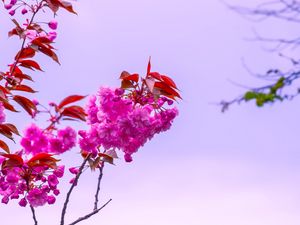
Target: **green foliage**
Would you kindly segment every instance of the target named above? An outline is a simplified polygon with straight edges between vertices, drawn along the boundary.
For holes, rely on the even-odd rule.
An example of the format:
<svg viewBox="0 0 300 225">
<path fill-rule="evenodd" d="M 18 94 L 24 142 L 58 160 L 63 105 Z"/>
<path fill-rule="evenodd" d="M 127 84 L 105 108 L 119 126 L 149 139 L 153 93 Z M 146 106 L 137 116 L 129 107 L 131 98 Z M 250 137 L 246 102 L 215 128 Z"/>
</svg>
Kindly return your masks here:
<svg viewBox="0 0 300 225">
<path fill-rule="evenodd" d="M 284 87 L 285 83 L 285 79 L 286 78 L 282 77 L 278 79 L 278 80 L 274 85 L 268 86 L 264 88 L 256 90 L 247 91 L 243 97 L 243 99 L 247 102 L 251 100 L 255 100 L 258 107 L 260 107 L 264 106 L 264 104 L 268 103 L 272 103 L 276 100 L 278 100 L 282 101 L 283 99 L 278 92 Z"/>
</svg>

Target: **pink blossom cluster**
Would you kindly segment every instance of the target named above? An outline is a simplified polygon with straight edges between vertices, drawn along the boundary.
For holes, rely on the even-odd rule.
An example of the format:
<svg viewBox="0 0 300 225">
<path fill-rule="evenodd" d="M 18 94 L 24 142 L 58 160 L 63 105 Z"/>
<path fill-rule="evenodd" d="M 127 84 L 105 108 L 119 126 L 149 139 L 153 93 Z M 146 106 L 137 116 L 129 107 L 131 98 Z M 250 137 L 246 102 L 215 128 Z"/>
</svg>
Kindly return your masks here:
<svg viewBox="0 0 300 225">
<path fill-rule="evenodd" d="M 76 144 L 76 132 L 73 128 L 69 127 L 62 129 L 57 130 L 55 134 L 46 130 L 43 130 L 34 124 L 32 124 L 24 131 L 24 135 L 20 143 L 24 150 L 27 155 L 32 154 L 30 155 L 35 155 L 39 153 L 46 153 L 61 154 L 73 148 Z"/>
<path fill-rule="evenodd" d="M 12 167 L 8 166 L 4 168 L 0 171 L 0 195 L 3 195 L 1 202 L 7 204 L 10 200 L 17 199 L 19 200 L 19 206 L 25 207 L 29 203 L 31 206 L 36 207 L 45 205 L 46 203 L 50 204 L 54 204 L 56 200 L 56 196 L 60 194 L 60 191 L 56 188 L 59 182 L 58 178 L 62 177 L 64 173 L 64 166 L 59 166 L 54 169 L 51 169 L 47 166 L 38 165 L 31 168 L 26 162 L 24 164 Z M 1 165 L 6 162 L 9 164 L 9 159 L 0 158 Z"/>
<path fill-rule="evenodd" d="M 21 13 L 22 14 L 24 15 L 25 14 L 28 12 L 27 7 L 27 5 L 22 1 L 14 0 L 10 0 L 10 1 L 5 3 L 4 6 L 6 10 L 9 10 L 9 14 L 12 16 L 14 16 L 16 12 L 19 8 L 22 8 Z"/>
<path fill-rule="evenodd" d="M 113 148 L 122 150 L 125 154 L 124 155 L 125 161 L 129 162 L 133 160 L 131 156 L 135 152 L 156 134 L 168 130 L 171 126 L 174 119 L 178 114 L 177 108 L 163 109 L 162 104 L 168 101 L 163 97 L 156 100 L 156 102 L 160 102 L 159 109 L 157 104 L 139 104 L 124 94 L 124 89 L 114 89 L 101 87 L 97 96 L 91 96 L 87 105 L 86 109 L 88 116 L 88 122 L 91 128 L 87 131 L 79 131 L 80 138 L 79 143 L 82 150 L 91 153 L 95 157 L 98 153 L 98 149 L 101 145 L 106 150 Z"/>
<path fill-rule="evenodd" d="M 6 118 L 6 116 L 4 112 L 4 108 L 5 109 L 1 101 L 0 103 L 0 124 L 4 123 Z"/>
</svg>

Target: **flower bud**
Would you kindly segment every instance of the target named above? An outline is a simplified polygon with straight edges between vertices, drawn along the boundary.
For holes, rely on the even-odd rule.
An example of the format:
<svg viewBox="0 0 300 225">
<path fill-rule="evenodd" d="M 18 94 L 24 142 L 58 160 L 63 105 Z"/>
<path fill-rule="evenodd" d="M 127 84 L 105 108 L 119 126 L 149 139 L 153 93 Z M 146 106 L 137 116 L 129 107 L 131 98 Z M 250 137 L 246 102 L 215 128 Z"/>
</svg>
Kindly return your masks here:
<svg viewBox="0 0 300 225">
<path fill-rule="evenodd" d="M 48 24 L 48 25 L 51 29 L 56 30 L 58 25 L 56 20 L 51 20 Z"/>
</svg>

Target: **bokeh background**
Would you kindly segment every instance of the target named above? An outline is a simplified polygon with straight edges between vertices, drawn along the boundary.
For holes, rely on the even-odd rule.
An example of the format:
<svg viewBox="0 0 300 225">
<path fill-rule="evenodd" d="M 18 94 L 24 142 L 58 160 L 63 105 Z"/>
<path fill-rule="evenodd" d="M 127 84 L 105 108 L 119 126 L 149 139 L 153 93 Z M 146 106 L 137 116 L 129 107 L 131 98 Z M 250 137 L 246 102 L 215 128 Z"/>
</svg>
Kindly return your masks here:
<svg viewBox="0 0 300 225">
<path fill-rule="evenodd" d="M 56 47 L 61 61 L 61 67 L 45 57 L 38 58 L 46 73 L 34 73 L 38 99 L 46 103 L 51 100 L 58 101 L 70 94 L 86 94 L 95 93 L 100 85 L 119 86 L 118 76 L 122 70 L 145 74 L 148 58 L 152 57 L 153 70 L 166 74 L 174 78 L 180 88 L 183 98 L 179 105 L 180 115 L 171 130 L 154 138 L 134 155 L 134 161 L 129 164 L 117 159 L 116 166 L 106 166 L 101 191 L 101 202 L 114 199 L 101 213 L 80 224 L 85 225 L 101 224 L 112 225 L 291 225 L 300 225 L 300 191 L 299 112 L 299 98 L 292 101 L 265 107 L 261 109 L 249 104 L 234 106 L 223 115 L 217 103 L 224 99 L 230 99 L 246 91 L 230 81 L 251 86 L 257 86 L 265 83 L 249 74 L 244 67 L 245 62 L 253 72 L 263 72 L 274 67 L 284 68 L 289 66 L 288 61 L 279 57 L 277 53 L 269 51 L 269 44 L 247 40 L 253 36 L 253 29 L 267 37 L 295 37 L 299 31 L 297 24 L 287 23 L 273 19 L 260 22 L 249 20 L 228 9 L 222 1 L 214 0 L 205 1 L 193 0 L 125 0 L 88 0 L 73 2 L 79 16 L 72 15 L 61 10 L 57 18 L 59 25 Z M 71 205 L 67 215 L 67 221 L 71 221 L 91 210 L 97 175 L 87 171 L 71 199 Z M 3 8 L 0 14 L 1 23 L 0 30 L 0 65 L 2 69 L 11 61 L 20 44 L 16 38 L 8 39 L 7 32 L 13 25 Z M 33 224 L 29 208 L 19 208 L 16 202 L 10 202 L 7 206 L 0 204 L 1 225 Z M 41 225 L 58 225 L 63 193 L 55 205 L 38 208 L 37 212 Z M 14 114 L 7 118 L 24 128 L 30 121 L 25 114 Z M 65 156 L 63 162 L 73 166 L 81 163 L 77 149 Z M 233 4 L 254 6 L 264 0 L 249 1 L 227 0 Z M 60 187 L 65 191 L 68 186 L 70 176 L 68 172 Z M 296 56 L 297 48 L 288 53 Z M 77 124 L 77 128 L 82 130 L 83 125 Z"/>
</svg>

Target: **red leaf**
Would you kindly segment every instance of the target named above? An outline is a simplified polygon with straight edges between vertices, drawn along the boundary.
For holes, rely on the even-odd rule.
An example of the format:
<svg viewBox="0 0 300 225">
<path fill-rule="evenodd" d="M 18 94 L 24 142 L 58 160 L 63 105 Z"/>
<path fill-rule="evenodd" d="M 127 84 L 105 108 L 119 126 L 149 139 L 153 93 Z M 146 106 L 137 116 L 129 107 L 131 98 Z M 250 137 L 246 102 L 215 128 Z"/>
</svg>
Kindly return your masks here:
<svg viewBox="0 0 300 225">
<path fill-rule="evenodd" d="M 15 57 L 15 60 L 20 59 L 26 58 L 30 58 L 34 57 L 35 53 L 35 50 L 34 49 L 30 47 L 27 47 L 19 51 Z"/>
<path fill-rule="evenodd" d="M 7 167 L 15 167 L 22 166 L 24 163 L 23 159 L 18 155 L 16 154 L 1 154 L 3 157 L 8 158 L 8 159 L 5 164 L 3 162 L 2 166 Z"/>
<path fill-rule="evenodd" d="M 48 7 L 55 13 L 58 11 L 59 7 L 59 1 L 57 0 L 46 0 Z"/>
<path fill-rule="evenodd" d="M 5 100 L 6 101 L 2 101 L 2 103 L 5 109 L 9 110 L 13 112 L 19 112 L 13 107 L 15 106 L 12 106 L 9 102 Z"/>
<path fill-rule="evenodd" d="M 51 44 L 52 42 L 49 38 L 45 37 L 39 37 L 35 38 L 32 42 L 32 44 L 40 46 L 46 44 Z"/>
<path fill-rule="evenodd" d="M 21 80 L 25 79 L 28 80 L 33 81 L 32 77 L 28 75 L 24 74 L 14 74 L 14 77 L 19 78 Z"/>
<path fill-rule="evenodd" d="M 181 97 L 178 92 L 173 89 L 163 82 L 155 82 L 154 87 L 160 89 L 161 93 L 162 94 L 170 98 L 174 99 L 174 97 L 177 97 L 181 99 Z"/>
<path fill-rule="evenodd" d="M 157 72 L 151 72 L 150 71 L 149 76 L 154 78 L 160 81 L 162 80 L 161 75 Z"/>
<path fill-rule="evenodd" d="M 13 90 L 18 91 L 22 91 L 31 93 L 35 93 L 37 91 L 35 91 L 30 87 L 26 85 L 20 85 L 13 87 L 12 91 Z"/>
<path fill-rule="evenodd" d="M 13 140 L 12 133 L 9 128 L 5 126 L 2 124 L 0 124 L 0 134 L 1 134 L 10 139 L 11 140 Z"/>
<path fill-rule="evenodd" d="M 31 69 L 36 69 L 42 71 L 42 70 L 37 62 L 32 60 L 23 60 L 21 61 L 20 59 L 20 63 L 19 66 L 21 66 Z"/>
<path fill-rule="evenodd" d="M 73 9 L 73 7 L 71 3 L 66 1 L 60 1 L 60 6 L 68 11 L 72 13 L 77 14 Z"/>
<path fill-rule="evenodd" d="M 30 159 L 27 163 L 27 165 L 31 167 L 38 166 L 47 166 L 51 168 L 55 168 L 56 166 L 56 162 L 60 160 L 58 160 L 51 156 L 53 156 L 53 155 L 46 153 L 38 153 Z"/>
<path fill-rule="evenodd" d="M 15 134 L 20 136 L 19 132 L 15 125 L 8 123 L 3 124 L 1 125 L 4 126 L 8 129 L 13 133 L 15 133 Z"/>
<path fill-rule="evenodd" d="M 149 58 L 147 69 L 147 75 L 149 75 L 151 71 L 151 55 Z"/>
<path fill-rule="evenodd" d="M 87 96 L 77 95 L 72 95 L 70 96 L 69 96 L 64 99 L 59 103 L 58 108 L 59 109 L 63 108 L 64 106 L 74 102 L 79 101 L 86 97 Z"/>
<path fill-rule="evenodd" d="M 52 48 L 51 46 L 47 45 L 39 45 L 38 48 L 39 51 L 50 57 L 59 64 L 60 64 L 60 63 L 57 56 L 55 52 L 51 50 Z"/>
<path fill-rule="evenodd" d="M 17 102 L 20 106 L 24 108 L 27 113 L 32 116 L 34 115 L 34 111 L 36 111 L 36 106 L 32 101 L 25 97 L 17 95 L 16 94 L 13 98 L 13 100 Z"/>
<path fill-rule="evenodd" d="M 5 152 L 9 154 L 10 152 L 10 150 L 8 146 L 4 141 L 0 140 L 0 148 L 2 148 Z"/>
<path fill-rule="evenodd" d="M 176 88 L 174 89 L 178 89 L 174 81 L 169 77 L 165 75 L 161 75 L 162 80 L 168 85 L 171 87 Z"/>
<path fill-rule="evenodd" d="M 77 119 L 84 121 L 86 121 L 86 114 L 83 108 L 79 106 L 72 106 L 68 107 L 64 108 L 64 109 L 61 114 L 63 116 L 65 116 Z"/>
</svg>

